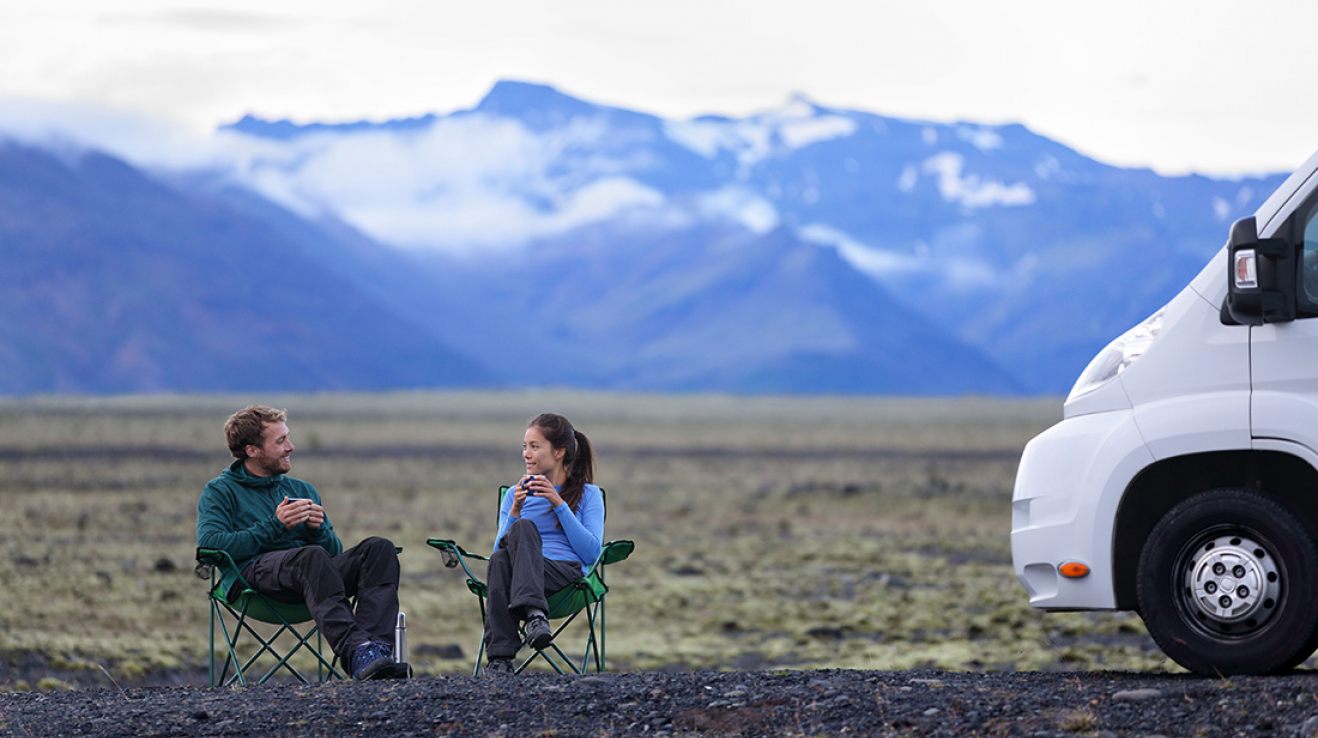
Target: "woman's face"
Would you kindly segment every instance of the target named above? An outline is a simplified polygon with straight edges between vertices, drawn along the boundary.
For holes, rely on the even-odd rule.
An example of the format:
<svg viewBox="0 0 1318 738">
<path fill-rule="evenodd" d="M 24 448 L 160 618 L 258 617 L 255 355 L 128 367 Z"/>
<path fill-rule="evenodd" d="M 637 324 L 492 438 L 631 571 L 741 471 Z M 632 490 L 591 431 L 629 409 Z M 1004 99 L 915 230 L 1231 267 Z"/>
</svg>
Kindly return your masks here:
<svg viewBox="0 0 1318 738">
<path fill-rule="evenodd" d="M 552 482 L 556 480 L 561 481 L 560 477 L 564 474 L 563 459 L 565 455 L 566 449 L 555 449 L 544 436 L 538 427 L 532 426 L 527 429 L 524 435 L 523 455 L 528 475 L 543 475 L 549 478 Z"/>
</svg>

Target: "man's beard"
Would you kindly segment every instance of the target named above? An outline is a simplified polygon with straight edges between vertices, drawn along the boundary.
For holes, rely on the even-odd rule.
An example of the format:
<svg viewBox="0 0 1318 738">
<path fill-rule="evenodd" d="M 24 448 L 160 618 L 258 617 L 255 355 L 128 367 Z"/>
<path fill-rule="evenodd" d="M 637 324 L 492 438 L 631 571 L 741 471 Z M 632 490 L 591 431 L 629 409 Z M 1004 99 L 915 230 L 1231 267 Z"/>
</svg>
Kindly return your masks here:
<svg viewBox="0 0 1318 738">
<path fill-rule="evenodd" d="M 286 457 L 277 457 L 273 459 L 260 461 L 259 466 L 266 474 L 271 476 L 284 474 L 291 469 L 291 461 L 286 460 Z"/>
</svg>

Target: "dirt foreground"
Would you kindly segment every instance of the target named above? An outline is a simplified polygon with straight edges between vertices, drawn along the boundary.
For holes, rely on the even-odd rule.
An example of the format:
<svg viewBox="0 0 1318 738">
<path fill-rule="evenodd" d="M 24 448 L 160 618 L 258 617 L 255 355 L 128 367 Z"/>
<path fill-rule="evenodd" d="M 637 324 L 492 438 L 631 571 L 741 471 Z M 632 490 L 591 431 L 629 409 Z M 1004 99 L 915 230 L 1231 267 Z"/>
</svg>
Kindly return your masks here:
<svg viewBox="0 0 1318 738">
<path fill-rule="evenodd" d="M 842 736 L 1318 736 L 1318 672 L 1301 672 L 1281 677 L 1210 679 L 1189 676 L 1091 672 L 973 673 L 934 671 L 829 671 L 633 673 L 581 677 L 527 676 L 498 680 L 453 676 L 421 678 L 409 681 L 266 686 L 229 689 L 177 688 L 0 693 L 0 736 L 538 736 Z"/>
</svg>

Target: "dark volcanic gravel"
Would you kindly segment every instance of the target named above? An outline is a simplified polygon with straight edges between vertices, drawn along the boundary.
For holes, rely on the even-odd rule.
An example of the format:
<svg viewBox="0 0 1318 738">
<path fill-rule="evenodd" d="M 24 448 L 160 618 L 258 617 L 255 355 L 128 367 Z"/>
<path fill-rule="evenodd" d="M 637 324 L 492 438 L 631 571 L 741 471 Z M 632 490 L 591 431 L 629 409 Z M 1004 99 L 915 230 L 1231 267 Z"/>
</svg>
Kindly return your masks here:
<svg viewBox="0 0 1318 738">
<path fill-rule="evenodd" d="M 527 676 L 497 680 L 450 676 L 390 682 L 277 685 L 229 689 L 187 688 L 103 689 L 48 693 L 22 692 L 0 694 L 0 736 L 323 736 L 538 736 L 546 738 L 629 736 L 1197 736 L 1318 736 L 1318 673 L 1303 672 L 1280 677 L 1211 679 L 1187 676 L 1109 673 L 971 673 L 932 671 L 797 671 L 781 672 L 628 673 L 581 677 Z"/>
</svg>

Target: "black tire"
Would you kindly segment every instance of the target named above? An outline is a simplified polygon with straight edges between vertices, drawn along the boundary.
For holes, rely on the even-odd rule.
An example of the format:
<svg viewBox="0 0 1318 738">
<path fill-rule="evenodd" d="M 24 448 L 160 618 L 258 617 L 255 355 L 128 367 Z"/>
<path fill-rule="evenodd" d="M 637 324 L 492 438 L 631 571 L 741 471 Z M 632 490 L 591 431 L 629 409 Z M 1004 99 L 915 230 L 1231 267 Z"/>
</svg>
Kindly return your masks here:
<svg viewBox="0 0 1318 738">
<path fill-rule="evenodd" d="M 1273 673 L 1288 670 L 1308 658 L 1318 640 L 1318 547 L 1310 530 L 1285 504 L 1260 493 L 1245 489 L 1219 489 L 1199 494 L 1178 504 L 1159 521 L 1144 544 L 1138 567 L 1138 598 L 1141 615 L 1151 636 L 1168 656 L 1192 672 L 1213 676 Z"/>
</svg>

